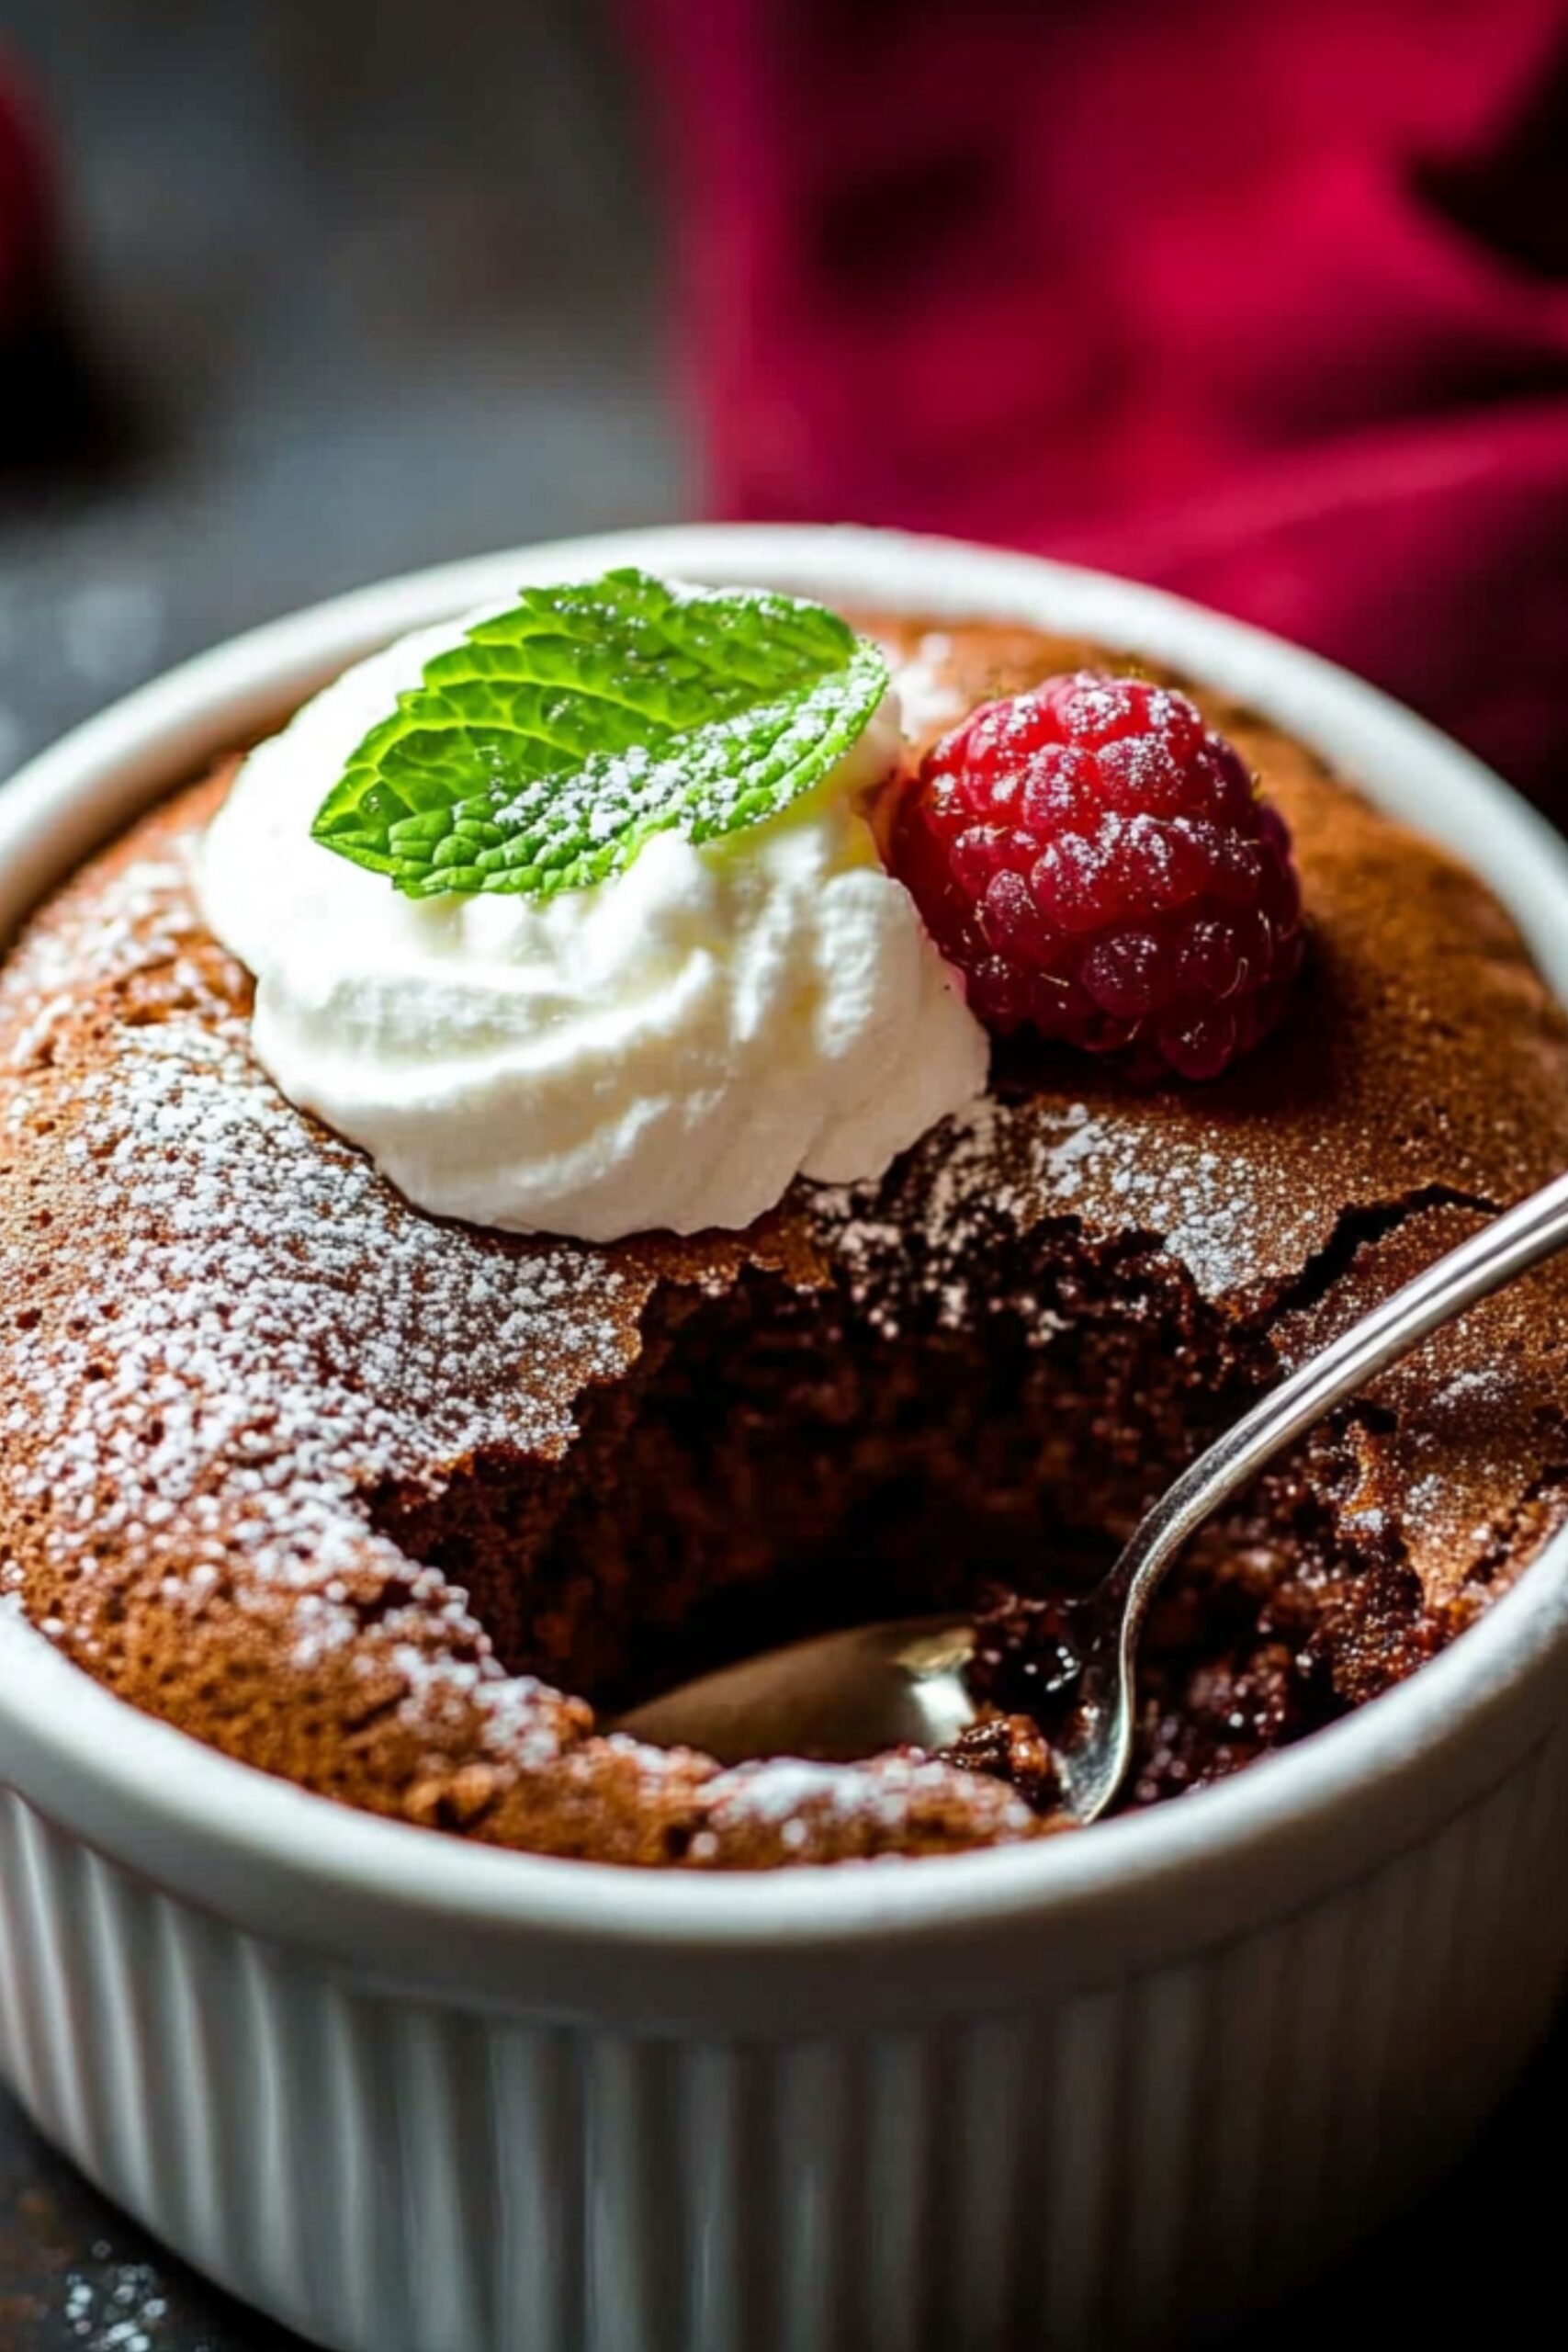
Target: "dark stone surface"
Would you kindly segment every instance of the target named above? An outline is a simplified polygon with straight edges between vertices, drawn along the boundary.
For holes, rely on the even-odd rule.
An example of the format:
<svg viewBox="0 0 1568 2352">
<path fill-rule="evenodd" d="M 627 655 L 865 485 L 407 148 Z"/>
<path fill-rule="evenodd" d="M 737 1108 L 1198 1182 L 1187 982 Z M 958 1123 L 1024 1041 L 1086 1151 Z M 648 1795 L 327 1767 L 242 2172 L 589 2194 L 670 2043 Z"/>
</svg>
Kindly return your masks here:
<svg viewBox="0 0 1568 2352">
<path fill-rule="evenodd" d="M 662 393 L 658 254 L 610 29 L 581 0 L 6 0 L 4 28 L 39 85 L 65 151 L 70 197 L 70 306 L 0 361 L 46 368 L 51 430 L 7 450 L 0 476 L 0 774 L 73 720 L 175 659 L 252 621 L 390 570 L 515 540 L 676 514 L 692 503 L 684 455 Z M 1549 2296 L 1556 2283 L 1554 2120 L 1568 2092 L 1566 2028 L 1456 2177 L 1348 2269 L 1248 2342 L 1347 2346 L 1456 2336 Z M 283 2352 L 285 2338 L 193 2279 L 93 2194 L 0 2098 L 0 2352 Z"/>
</svg>

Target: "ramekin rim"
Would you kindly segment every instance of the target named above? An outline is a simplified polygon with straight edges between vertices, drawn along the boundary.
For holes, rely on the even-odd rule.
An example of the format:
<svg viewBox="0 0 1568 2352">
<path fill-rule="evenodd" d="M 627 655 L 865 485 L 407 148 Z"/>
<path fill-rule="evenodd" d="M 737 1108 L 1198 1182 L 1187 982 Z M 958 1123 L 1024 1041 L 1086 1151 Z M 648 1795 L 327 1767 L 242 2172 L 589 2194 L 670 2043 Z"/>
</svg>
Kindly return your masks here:
<svg viewBox="0 0 1568 2352">
<path fill-rule="evenodd" d="M 335 1883 L 425 1915 L 638 1942 L 741 1943 L 828 1939 L 942 1928 L 957 1902 L 995 1920 L 1046 1913 L 1146 1879 L 1166 1881 L 1222 1850 L 1232 1859 L 1312 1826 L 1399 1769 L 1424 1770 L 1486 1714 L 1511 1707 L 1537 1666 L 1568 1636 L 1568 1531 L 1563 1531 L 1478 1625 L 1393 1690 L 1301 1745 L 1213 1787 L 1080 1835 L 919 1861 L 730 1874 L 660 1871 L 520 1853 L 431 1833 L 312 1794 L 222 1754 L 122 1701 L 62 1656 L 13 1609 L 0 1614 L 0 1708 L 40 1747 L 157 1812 L 169 1829 L 251 1851 L 317 1885 Z M 274 621 L 184 663 L 87 722 L 25 767 L 0 793 L 0 867 L 53 816 L 76 812 L 118 774 L 142 773 L 149 797 L 177 773 L 176 747 L 226 713 L 278 707 L 310 673 L 324 677 L 360 647 L 493 593 L 512 567 L 583 568 L 623 560 L 756 576 L 864 597 L 886 591 L 843 588 L 849 572 L 910 565 L 909 605 L 934 613 L 939 579 L 995 582 L 994 595 L 963 591 L 945 609 L 1031 617 L 1029 590 L 1073 600 L 1058 625 L 1135 641 L 1258 702 L 1345 758 L 1334 737 L 1394 743 L 1443 777 L 1510 872 L 1502 892 L 1521 921 L 1568 912 L 1568 847 L 1488 769 L 1388 696 L 1305 650 L 1154 588 L 1009 551 L 852 526 L 696 525 L 594 536 L 462 560 L 373 584 Z M 1290 683 L 1305 703 L 1322 695 L 1339 726 L 1305 728 Z M 1136 618 L 1107 628 L 1097 607 Z M 1259 666 L 1261 691 L 1243 674 Z"/>
</svg>

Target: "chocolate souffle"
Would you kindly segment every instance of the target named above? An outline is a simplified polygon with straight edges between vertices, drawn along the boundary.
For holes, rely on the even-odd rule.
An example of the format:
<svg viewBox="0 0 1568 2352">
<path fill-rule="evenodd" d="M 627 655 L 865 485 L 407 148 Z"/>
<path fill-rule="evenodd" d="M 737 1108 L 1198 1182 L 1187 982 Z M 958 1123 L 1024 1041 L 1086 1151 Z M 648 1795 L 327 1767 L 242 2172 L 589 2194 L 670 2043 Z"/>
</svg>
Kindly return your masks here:
<svg viewBox="0 0 1568 2352">
<path fill-rule="evenodd" d="M 740 1236 L 592 1244 L 513 1238 L 424 1216 L 274 1088 L 250 1053 L 248 977 L 202 927 L 186 853 L 225 793 L 233 764 L 179 794 L 87 865 L 35 918 L 0 980 L 0 1571 L 10 1602 L 111 1690 L 235 1758 L 356 1806 L 506 1847 L 626 1863 L 730 1869 L 955 1849 L 1032 1838 L 1053 1826 L 1045 1697 L 1057 1668 L 1050 1600 L 1095 1574 L 1168 1476 L 1286 1368 L 1491 1215 L 1568 1165 L 1568 1031 L 1505 913 L 1470 871 L 1382 816 L 1258 715 L 1197 691 L 1292 830 L 1312 942 L 1290 1019 L 1261 1048 L 1209 1084 L 1135 1086 L 1087 1056 L 1013 1040 L 998 1050 L 988 1093 L 859 1191 L 796 1182 L 779 1210 Z M 1548 1268 L 1437 1337 L 1213 1525 L 1165 1594 L 1145 1647 L 1136 1805 L 1163 1800 L 1300 1738 L 1405 1677 L 1488 1607 L 1563 1518 L 1568 1491 L 1568 1274 Z M 978 1613 L 977 1686 L 996 1714 L 953 1758 L 899 1753 L 836 1768 L 776 1758 L 737 1769 L 595 1733 L 603 1716 L 714 1664 L 813 1630 L 957 1605 Z M 1018 628 L 870 621 L 902 684 L 910 731 L 927 742 L 973 705 L 1082 665 L 1125 672 L 1126 660 Z"/>
</svg>

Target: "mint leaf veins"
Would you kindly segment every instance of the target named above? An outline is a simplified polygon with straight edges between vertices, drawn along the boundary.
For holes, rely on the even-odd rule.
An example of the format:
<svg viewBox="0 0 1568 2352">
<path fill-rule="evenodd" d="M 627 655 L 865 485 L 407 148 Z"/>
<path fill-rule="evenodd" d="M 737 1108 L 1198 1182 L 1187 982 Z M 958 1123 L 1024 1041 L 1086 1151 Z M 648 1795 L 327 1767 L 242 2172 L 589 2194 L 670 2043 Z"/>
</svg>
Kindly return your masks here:
<svg viewBox="0 0 1568 2352">
<path fill-rule="evenodd" d="M 352 861 L 387 875 L 404 894 L 519 893 L 543 899 L 592 885 L 626 867 L 653 833 L 671 829 L 700 843 L 763 821 L 811 789 L 859 739 L 887 687 L 883 655 L 827 608 L 776 593 L 675 586 L 627 567 L 589 582 L 523 590 L 515 608 L 472 626 L 463 642 L 426 662 L 422 680 L 361 742 L 313 821 L 312 838 Z"/>
</svg>

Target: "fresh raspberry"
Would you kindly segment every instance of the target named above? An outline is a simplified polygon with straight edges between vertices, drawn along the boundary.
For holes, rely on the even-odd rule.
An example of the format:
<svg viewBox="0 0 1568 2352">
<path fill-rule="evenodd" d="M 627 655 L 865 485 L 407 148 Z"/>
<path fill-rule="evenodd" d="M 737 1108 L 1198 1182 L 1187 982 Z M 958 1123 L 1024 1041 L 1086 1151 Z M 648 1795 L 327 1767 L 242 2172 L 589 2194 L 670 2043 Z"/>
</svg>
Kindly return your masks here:
<svg viewBox="0 0 1568 2352">
<path fill-rule="evenodd" d="M 945 956 L 964 973 L 976 1013 L 1002 1035 L 1032 1023 L 1044 1035 L 1121 1058 L 1136 1077 L 1213 1078 L 1280 1021 L 1304 949 L 1300 892 L 1284 821 L 1258 795 L 1240 757 L 1181 693 L 1139 681 L 1083 672 L 981 707 L 932 748 L 896 813 L 890 856 Z"/>
</svg>

